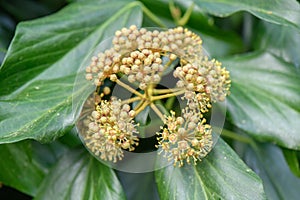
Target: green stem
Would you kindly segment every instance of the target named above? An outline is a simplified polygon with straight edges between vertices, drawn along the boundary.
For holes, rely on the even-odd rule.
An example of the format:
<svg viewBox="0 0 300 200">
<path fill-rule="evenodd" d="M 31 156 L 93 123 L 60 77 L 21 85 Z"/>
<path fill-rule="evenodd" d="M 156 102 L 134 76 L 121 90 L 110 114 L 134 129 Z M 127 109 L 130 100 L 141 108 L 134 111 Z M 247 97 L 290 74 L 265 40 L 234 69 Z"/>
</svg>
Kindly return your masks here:
<svg viewBox="0 0 300 200">
<path fill-rule="evenodd" d="M 153 94 L 164 94 L 169 93 L 176 92 L 180 90 L 182 90 L 182 88 L 170 88 L 168 89 L 153 89 Z"/>
<path fill-rule="evenodd" d="M 136 95 L 142 99 L 144 98 L 144 95 L 143 95 L 135 90 L 136 89 L 131 88 L 130 86 L 125 83 L 124 84 L 121 80 L 117 79 L 115 82 L 122 87 L 126 89 L 130 92 Z"/>
<path fill-rule="evenodd" d="M 162 121 L 164 124 L 165 120 L 164 116 L 154 103 L 151 103 L 150 106 L 152 109 L 159 117 Z"/>
<path fill-rule="evenodd" d="M 162 28 L 167 28 L 167 26 L 161 22 L 161 20 L 153 13 L 149 10 L 146 6 L 142 5 L 142 10 L 145 14 L 146 15 L 155 23 Z"/>
<path fill-rule="evenodd" d="M 241 135 L 226 129 L 222 129 L 222 131 L 221 135 L 226 137 L 229 138 L 236 140 L 240 142 L 246 143 L 252 145 L 253 147 L 254 141 L 252 139 L 246 136 Z"/>
<path fill-rule="evenodd" d="M 140 100 L 142 99 L 138 96 L 135 97 L 134 97 L 124 100 L 123 99 L 121 103 L 122 105 L 125 104 L 129 104 L 139 100 Z"/>
<path fill-rule="evenodd" d="M 135 116 L 136 116 L 142 111 L 149 105 L 149 102 L 147 101 L 143 101 L 142 105 L 137 109 L 135 109 Z"/>
<path fill-rule="evenodd" d="M 189 20 L 194 8 L 194 3 L 191 4 L 191 5 L 185 13 L 182 18 L 177 21 L 177 25 L 182 26 L 186 25 L 186 24 Z"/>
<path fill-rule="evenodd" d="M 176 97 L 174 96 L 172 97 L 170 97 L 166 102 L 165 107 L 167 110 L 171 110 L 176 99 Z"/>
<path fill-rule="evenodd" d="M 180 90 L 173 93 L 170 93 L 157 96 L 153 96 L 151 97 L 151 101 L 154 101 L 162 99 L 171 97 L 180 95 L 186 92 L 184 90 Z"/>
</svg>

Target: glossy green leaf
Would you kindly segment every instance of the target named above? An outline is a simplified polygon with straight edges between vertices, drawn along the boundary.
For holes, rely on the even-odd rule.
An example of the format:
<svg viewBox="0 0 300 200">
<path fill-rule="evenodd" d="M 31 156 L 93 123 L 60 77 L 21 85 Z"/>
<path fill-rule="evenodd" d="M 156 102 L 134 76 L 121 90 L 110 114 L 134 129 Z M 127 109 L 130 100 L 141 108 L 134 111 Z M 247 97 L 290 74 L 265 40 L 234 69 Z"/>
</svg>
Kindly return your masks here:
<svg viewBox="0 0 300 200">
<path fill-rule="evenodd" d="M 300 31 L 299 18 L 300 20 L 300 4 L 295 0 L 288 0 L 290 1 L 282 0 L 266 0 L 262 1 L 258 0 L 246 0 L 242 1 L 238 0 L 193 0 L 200 8 L 204 10 L 213 15 L 221 17 L 225 17 L 239 11 L 247 11 L 263 20 L 274 23 L 279 24 L 295 27 Z"/>
<path fill-rule="evenodd" d="M 223 141 L 220 138 L 216 145 L 206 158 L 195 166 L 191 165 L 185 165 L 181 168 L 169 166 L 156 172 L 156 180 L 161 200 L 178 199 L 176 200 L 182 199 L 186 200 L 193 199 L 205 199 L 209 200 L 216 199 L 244 199 L 254 200 L 265 199 L 262 183 L 258 176 L 246 166 L 230 147 Z"/>
<path fill-rule="evenodd" d="M 124 191 L 128 200 L 135 200 L 133 199 L 140 200 L 160 200 L 158 193 L 156 184 L 155 179 L 154 172 L 138 173 L 131 173 L 119 171 L 116 171 L 118 177 L 124 188 Z"/>
<path fill-rule="evenodd" d="M 86 55 L 101 41 L 108 37 L 112 36 L 117 29 L 134 24 L 141 25 L 142 15 L 140 3 L 136 2 L 121 1 L 105 2 L 96 1 L 94 2 L 74 3 L 54 15 L 32 21 L 20 23 L 17 28 L 15 36 L 10 46 L 3 64 L 0 70 L 0 143 L 14 142 L 28 138 L 32 138 L 44 142 L 50 141 L 64 134 L 74 123 L 75 119 L 78 114 L 72 108 L 72 95 L 81 95 L 84 88 L 80 88 L 73 93 L 73 88 L 76 75 L 78 70 Z"/>
<path fill-rule="evenodd" d="M 51 200 L 56 199 L 56 200 L 75 199 L 91 199 L 95 200 L 102 199 L 126 199 L 119 181 L 116 176 L 113 170 L 102 164 L 82 149 L 68 151 L 65 154 L 50 172 L 41 185 L 39 190 L 35 199 Z"/>
<path fill-rule="evenodd" d="M 294 174 L 295 175 L 299 177 L 300 179 L 300 152 L 298 151 L 287 149 L 282 149 L 285 159 L 287 163 L 290 168 L 290 169 Z"/>
<path fill-rule="evenodd" d="M 241 39 L 238 35 L 231 31 L 226 31 L 221 29 L 214 25 L 213 19 L 207 16 L 197 7 L 196 7 L 192 13 L 186 26 L 188 28 L 200 35 L 203 40 L 203 45 L 206 51 L 212 56 L 222 56 L 242 51 L 244 47 Z M 172 27 L 176 26 L 171 16 L 169 8 L 169 1 L 161 0 L 154 1 L 150 0 L 142 0 L 142 1 L 148 9 L 159 16 L 160 19 L 168 25 L 168 27 Z M 185 11 L 188 9 L 192 2 L 177 0 L 179 1 L 175 1 L 176 5 L 180 10 Z M 145 20 L 143 25 L 148 27 L 157 26 L 145 14 L 144 20 Z M 215 47 L 218 46 L 218 48 Z"/>
<path fill-rule="evenodd" d="M 6 185 L 17 189 L 29 195 L 35 195 L 45 175 L 48 171 L 48 169 L 56 160 L 56 156 L 57 154 L 52 151 L 50 146 L 35 146 L 39 145 L 30 141 L 23 141 L 18 143 L 8 144 L 0 144 L 0 155 L 1 159 L 0 164 L 0 182 Z M 39 155 L 36 154 L 39 153 Z"/>
<path fill-rule="evenodd" d="M 296 177 L 290 170 L 288 166 L 280 149 L 274 145 L 270 144 L 262 144 L 257 146 L 257 148 L 253 149 L 249 147 L 245 150 L 244 156 L 245 162 L 262 178 L 264 186 L 268 199 L 276 200 L 283 199 L 298 199 L 300 194 L 299 187 L 300 189 L 300 178 Z"/>
<path fill-rule="evenodd" d="M 300 149 L 300 134 L 299 136 L 300 125 L 299 121 L 300 117 L 300 76 L 293 65 L 288 64 L 281 59 L 271 54 L 262 53 L 254 53 L 223 60 L 223 63 L 230 72 L 232 81 L 231 94 L 228 98 L 228 112 L 231 118 L 232 123 L 259 140 L 266 140 L 275 142 L 287 148 Z"/>
<path fill-rule="evenodd" d="M 266 22 L 260 22 L 255 33 L 254 45 L 256 49 L 264 49 L 267 51 L 271 52 L 276 55 L 281 57 L 288 62 L 293 63 L 299 70 L 300 64 L 300 58 L 299 54 L 300 50 L 300 33 L 294 28 L 287 27 L 280 25 L 271 24 Z"/>
</svg>

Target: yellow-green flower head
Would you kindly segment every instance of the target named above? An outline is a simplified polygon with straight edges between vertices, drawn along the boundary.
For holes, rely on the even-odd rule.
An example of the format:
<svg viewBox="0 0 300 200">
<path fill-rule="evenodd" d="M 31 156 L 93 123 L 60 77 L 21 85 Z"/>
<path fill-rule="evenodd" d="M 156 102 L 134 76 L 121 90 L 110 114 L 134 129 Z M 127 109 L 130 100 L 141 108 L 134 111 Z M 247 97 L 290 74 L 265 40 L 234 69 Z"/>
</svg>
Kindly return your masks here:
<svg viewBox="0 0 300 200">
<path fill-rule="evenodd" d="M 102 159 L 116 162 L 124 157 L 123 150 L 133 151 L 138 144 L 136 116 L 147 107 L 151 108 L 163 122 L 161 132 L 157 133 L 158 147 L 169 159 L 173 160 L 175 165 L 181 166 L 185 163 L 195 163 L 205 157 L 212 148 L 212 139 L 211 126 L 207 124 L 203 114 L 209 111 L 212 106 L 211 102 L 224 101 L 229 92 L 230 84 L 231 83 L 229 73 L 220 62 L 214 59 L 210 59 L 203 53 L 202 41 L 200 37 L 187 29 L 181 27 L 165 30 L 148 30 L 144 28 L 138 29 L 135 25 L 128 28 L 123 28 L 115 32 L 111 48 L 99 53 L 91 59 L 90 63 L 86 68 L 86 79 L 92 82 L 97 87 L 97 91 L 100 96 L 89 118 L 89 123 L 85 123 L 88 130 L 84 137 L 87 146 L 94 154 Z M 179 114 L 171 110 L 162 111 L 155 103 L 175 96 L 178 96 L 187 103 Z M 123 99 L 109 95 L 110 91 L 107 87 L 103 87 L 105 81 L 110 81 L 111 85 L 117 85 L 132 94 L 129 99 Z M 173 88 L 163 88 L 159 84 L 169 73 L 175 81 Z M 102 98 L 106 94 L 110 99 Z"/>
</svg>

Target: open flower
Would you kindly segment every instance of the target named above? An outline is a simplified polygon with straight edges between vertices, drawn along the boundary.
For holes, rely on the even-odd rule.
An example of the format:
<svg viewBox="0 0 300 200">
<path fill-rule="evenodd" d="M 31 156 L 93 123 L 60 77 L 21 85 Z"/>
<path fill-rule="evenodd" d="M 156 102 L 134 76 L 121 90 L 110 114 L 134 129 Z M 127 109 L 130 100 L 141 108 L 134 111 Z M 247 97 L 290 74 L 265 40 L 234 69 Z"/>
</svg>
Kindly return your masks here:
<svg viewBox="0 0 300 200">
<path fill-rule="evenodd" d="M 211 132 L 212 130 L 210 125 L 206 124 L 206 120 L 201 113 L 201 109 L 197 106 L 197 102 L 195 98 L 191 99 L 188 99 L 188 103 L 186 107 L 182 111 L 181 116 L 176 116 L 174 111 L 171 111 L 171 115 L 165 117 L 164 126 L 160 128 L 163 131 L 156 134 L 160 137 L 157 138 L 159 145 L 156 146 L 161 149 L 160 153 L 165 152 L 164 156 L 167 156 L 169 160 L 173 160 L 175 165 L 182 166 L 185 160 L 188 164 L 192 161 L 195 165 L 198 159 L 200 160 L 207 155 L 207 154 L 212 148 L 212 136 Z"/>
</svg>

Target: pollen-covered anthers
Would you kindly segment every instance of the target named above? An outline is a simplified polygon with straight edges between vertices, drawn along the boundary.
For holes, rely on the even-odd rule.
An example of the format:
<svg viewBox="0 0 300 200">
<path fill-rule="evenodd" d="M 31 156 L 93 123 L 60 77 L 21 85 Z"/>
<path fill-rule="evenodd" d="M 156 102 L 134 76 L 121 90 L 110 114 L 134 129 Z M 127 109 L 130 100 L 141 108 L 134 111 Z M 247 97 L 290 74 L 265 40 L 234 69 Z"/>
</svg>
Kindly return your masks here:
<svg viewBox="0 0 300 200">
<path fill-rule="evenodd" d="M 176 117 L 175 112 L 171 111 L 171 116 L 166 116 L 165 123 L 165 127 L 161 127 L 162 132 L 157 133 L 158 137 L 158 146 L 156 147 L 161 148 L 160 153 L 164 152 L 168 159 L 174 161 L 174 166 L 183 166 L 185 161 L 189 164 L 192 162 L 195 164 L 199 160 L 206 156 L 212 148 L 212 143 L 211 126 L 205 123 L 205 119 L 200 117 L 201 114 L 187 108 L 188 109 L 184 109 L 181 117 Z"/>
<path fill-rule="evenodd" d="M 87 146 L 95 155 L 100 157 L 101 159 L 116 162 L 119 160 L 121 160 L 124 155 L 122 149 L 126 150 L 133 151 L 138 144 L 138 137 L 134 134 L 138 133 L 135 125 L 133 119 L 135 113 L 128 104 L 121 104 L 121 101 L 113 97 L 112 96 L 111 101 L 102 100 L 93 112 L 89 118 L 90 121 L 88 125 L 88 129 L 87 133 L 84 137 Z"/>
<path fill-rule="evenodd" d="M 102 53 L 102 52 L 97 55 L 98 56 L 93 56 L 90 65 L 86 67 L 86 79 L 89 80 L 94 80 L 94 84 L 97 86 L 100 86 L 104 80 L 112 74 L 114 73 L 118 73 L 119 71 L 119 63 L 121 59 L 121 54 L 117 53 L 114 49 L 109 49 Z"/>
<path fill-rule="evenodd" d="M 187 100 L 187 107 L 185 108 L 188 108 L 197 112 L 201 113 L 201 117 L 202 117 L 202 113 L 205 113 L 209 111 L 212 106 L 208 95 L 205 93 L 197 93 L 194 91 L 192 91 L 186 90 L 183 97 L 182 98 L 181 96 L 182 100 Z"/>
<path fill-rule="evenodd" d="M 132 83 L 134 82 L 138 82 L 139 84 L 139 88 L 143 90 L 145 90 L 148 85 L 151 84 L 156 84 L 160 82 L 161 78 L 160 73 L 164 70 L 164 66 L 162 65 L 162 61 L 161 56 L 159 52 L 153 52 L 150 50 L 145 49 L 141 51 L 135 51 L 131 52 L 129 56 L 126 56 L 122 58 L 122 64 L 120 67 L 120 71 L 128 76 L 128 81 Z"/>
<path fill-rule="evenodd" d="M 224 101 L 226 96 L 229 92 L 230 84 L 229 72 L 225 68 L 221 67 L 221 63 L 215 60 L 210 60 L 206 57 L 203 59 L 198 61 L 194 64 L 188 63 L 182 66 L 176 68 L 173 74 L 175 78 L 176 77 L 180 79 L 177 83 L 177 87 L 185 87 L 189 91 L 194 91 L 199 94 L 198 99 L 202 101 L 214 101 L 212 102 L 220 101 Z"/>
</svg>

